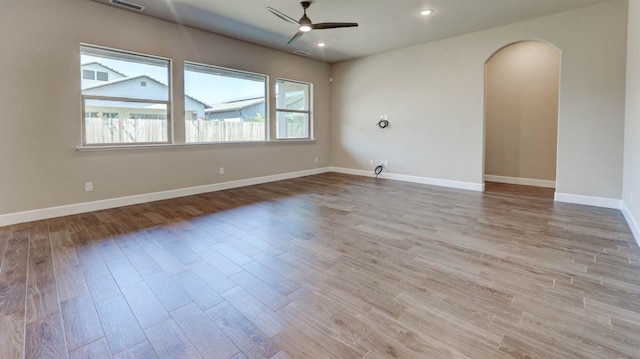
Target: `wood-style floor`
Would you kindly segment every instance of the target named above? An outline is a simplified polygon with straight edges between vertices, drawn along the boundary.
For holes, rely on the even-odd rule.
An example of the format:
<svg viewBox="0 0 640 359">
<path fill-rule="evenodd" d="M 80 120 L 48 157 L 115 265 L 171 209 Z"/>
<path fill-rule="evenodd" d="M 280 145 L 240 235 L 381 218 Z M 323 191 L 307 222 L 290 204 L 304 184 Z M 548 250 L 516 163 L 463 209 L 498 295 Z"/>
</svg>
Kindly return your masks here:
<svg viewBox="0 0 640 359">
<path fill-rule="evenodd" d="M 619 211 L 554 203 L 548 190 L 533 191 L 514 186 L 488 184 L 485 194 L 332 173 L 250 187 L 0 228 L 0 358 L 289 358 L 640 358 L 640 251 Z"/>
</svg>

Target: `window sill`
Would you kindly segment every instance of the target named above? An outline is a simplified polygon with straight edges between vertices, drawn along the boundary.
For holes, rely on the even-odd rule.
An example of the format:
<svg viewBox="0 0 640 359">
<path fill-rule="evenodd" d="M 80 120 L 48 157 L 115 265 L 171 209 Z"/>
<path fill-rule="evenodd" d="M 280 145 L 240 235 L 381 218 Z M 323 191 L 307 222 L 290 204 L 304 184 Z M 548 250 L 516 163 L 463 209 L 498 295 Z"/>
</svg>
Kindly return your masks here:
<svg viewBox="0 0 640 359">
<path fill-rule="evenodd" d="M 82 152 L 97 151 L 131 150 L 144 150 L 157 149 L 180 148 L 218 147 L 223 146 L 257 146 L 287 144 L 307 144 L 316 143 L 316 139 L 277 139 L 279 140 L 265 141 L 230 142 L 202 143 L 184 143 L 162 144 L 150 144 L 128 145 L 111 145 L 89 146 L 80 146 L 76 147 L 76 151 Z"/>
</svg>

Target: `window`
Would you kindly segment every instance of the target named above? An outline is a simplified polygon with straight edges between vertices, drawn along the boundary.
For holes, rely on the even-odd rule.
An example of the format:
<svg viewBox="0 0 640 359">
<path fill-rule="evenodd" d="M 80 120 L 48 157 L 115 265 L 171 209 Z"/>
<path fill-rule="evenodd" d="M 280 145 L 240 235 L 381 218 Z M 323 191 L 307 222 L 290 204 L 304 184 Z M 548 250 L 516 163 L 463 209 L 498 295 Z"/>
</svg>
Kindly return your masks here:
<svg viewBox="0 0 640 359">
<path fill-rule="evenodd" d="M 92 80 L 96 79 L 95 78 L 95 72 L 92 70 L 83 70 L 82 73 L 83 79 Z"/>
<path fill-rule="evenodd" d="M 96 79 L 99 81 L 108 81 L 109 77 L 107 72 L 97 71 L 96 74 Z"/>
<path fill-rule="evenodd" d="M 276 79 L 276 109 L 277 121 L 276 125 L 277 131 L 277 139 L 291 139 L 310 138 L 310 124 L 311 110 L 310 100 L 311 84 L 300 82 L 281 79 Z"/>
<path fill-rule="evenodd" d="M 87 66 L 99 66 L 113 70 L 109 72 L 97 71 L 97 79 L 102 82 L 83 82 L 82 88 L 83 120 L 83 145 L 106 145 L 131 144 L 168 143 L 170 124 L 170 90 L 169 75 L 170 61 L 166 59 L 83 45 L 81 49 L 81 63 Z M 89 70 L 82 70 L 83 79 L 87 80 Z M 149 86 L 143 87 L 139 86 L 140 81 L 146 81 Z M 144 114 L 148 119 L 135 114 Z M 98 114 L 101 116 L 87 116 Z"/>
<path fill-rule="evenodd" d="M 185 143 L 231 142 L 265 141 L 267 132 L 267 108 L 266 101 L 268 76 L 210 66 L 189 63 L 185 63 L 184 83 L 185 99 Z"/>
</svg>

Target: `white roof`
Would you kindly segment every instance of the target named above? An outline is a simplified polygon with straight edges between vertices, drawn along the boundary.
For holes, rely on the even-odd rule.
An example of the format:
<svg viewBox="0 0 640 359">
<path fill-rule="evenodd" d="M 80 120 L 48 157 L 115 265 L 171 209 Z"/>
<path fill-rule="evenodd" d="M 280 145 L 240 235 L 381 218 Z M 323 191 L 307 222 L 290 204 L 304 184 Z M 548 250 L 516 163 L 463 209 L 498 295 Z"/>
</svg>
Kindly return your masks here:
<svg viewBox="0 0 640 359">
<path fill-rule="evenodd" d="M 212 104 L 210 108 L 204 110 L 207 113 L 212 113 L 223 112 L 242 109 L 256 104 L 264 102 L 264 98 L 254 98 L 250 99 L 232 102 L 226 103 L 220 103 Z"/>
</svg>

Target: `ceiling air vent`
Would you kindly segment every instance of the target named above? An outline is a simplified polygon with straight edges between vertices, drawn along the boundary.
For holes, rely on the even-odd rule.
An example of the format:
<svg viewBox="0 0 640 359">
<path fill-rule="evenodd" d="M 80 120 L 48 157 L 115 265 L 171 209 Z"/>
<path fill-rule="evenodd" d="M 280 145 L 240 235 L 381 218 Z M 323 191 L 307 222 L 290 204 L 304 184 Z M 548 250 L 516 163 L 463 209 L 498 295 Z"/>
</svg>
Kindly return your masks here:
<svg viewBox="0 0 640 359">
<path fill-rule="evenodd" d="M 297 50 L 293 52 L 295 53 L 293 54 L 296 54 L 302 56 L 309 56 L 312 54 L 306 51 L 301 50 Z"/>
<path fill-rule="evenodd" d="M 110 0 L 110 3 L 115 5 L 121 7 L 131 10 L 137 11 L 139 12 L 144 11 L 145 7 L 140 5 L 121 0 Z"/>
</svg>

